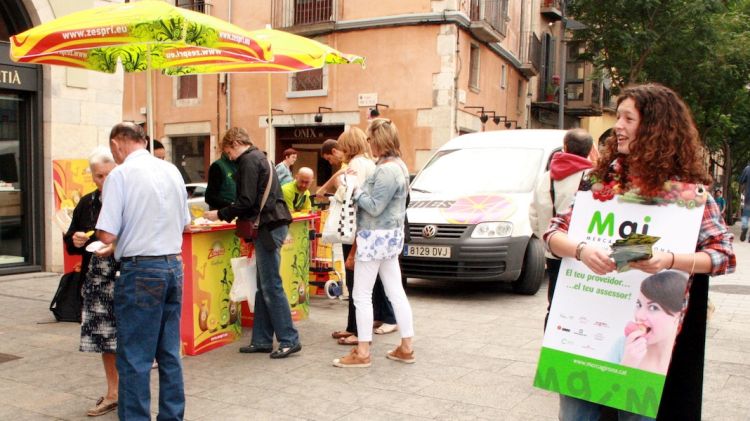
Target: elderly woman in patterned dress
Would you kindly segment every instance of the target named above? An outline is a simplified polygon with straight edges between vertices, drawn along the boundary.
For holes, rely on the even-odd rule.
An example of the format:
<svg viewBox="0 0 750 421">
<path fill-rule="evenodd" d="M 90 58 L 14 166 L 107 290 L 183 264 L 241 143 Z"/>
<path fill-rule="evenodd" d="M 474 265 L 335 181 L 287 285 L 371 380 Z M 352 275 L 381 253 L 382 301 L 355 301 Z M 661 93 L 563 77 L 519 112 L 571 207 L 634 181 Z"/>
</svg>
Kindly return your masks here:
<svg viewBox="0 0 750 421">
<path fill-rule="evenodd" d="M 91 253 L 84 248 L 96 239 L 93 232 L 102 204 L 102 188 L 107 175 L 116 165 L 110 151 L 106 148 L 96 148 L 89 157 L 89 164 L 93 180 L 97 189 L 81 198 L 74 211 L 71 224 L 64 238 L 67 249 L 70 254 L 83 254 L 82 273 L 84 280 L 82 290 L 83 300 L 80 351 L 101 353 L 107 384 L 107 393 L 98 399 L 95 405 L 86 412 L 90 416 L 99 416 L 116 409 L 118 400 L 118 373 L 115 365 L 116 341 L 116 333 L 113 306 L 113 297 L 116 268 L 116 263 L 112 254 L 114 249 L 110 247 Z"/>
</svg>

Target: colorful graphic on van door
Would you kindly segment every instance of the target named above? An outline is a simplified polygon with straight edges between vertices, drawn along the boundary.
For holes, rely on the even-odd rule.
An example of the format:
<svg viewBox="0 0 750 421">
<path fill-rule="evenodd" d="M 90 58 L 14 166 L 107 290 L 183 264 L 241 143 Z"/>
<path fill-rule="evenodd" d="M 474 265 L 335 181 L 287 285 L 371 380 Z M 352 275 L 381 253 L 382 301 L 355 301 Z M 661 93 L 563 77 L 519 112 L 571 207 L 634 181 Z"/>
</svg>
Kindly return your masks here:
<svg viewBox="0 0 750 421">
<path fill-rule="evenodd" d="M 463 197 L 458 199 L 449 207 L 444 209 L 440 209 L 442 215 L 449 223 L 456 224 L 476 224 L 485 221 L 499 221 L 509 219 L 515 212 L 517 207 L 512 198 L 501 195 L 475 195 Z"/>
</svg>

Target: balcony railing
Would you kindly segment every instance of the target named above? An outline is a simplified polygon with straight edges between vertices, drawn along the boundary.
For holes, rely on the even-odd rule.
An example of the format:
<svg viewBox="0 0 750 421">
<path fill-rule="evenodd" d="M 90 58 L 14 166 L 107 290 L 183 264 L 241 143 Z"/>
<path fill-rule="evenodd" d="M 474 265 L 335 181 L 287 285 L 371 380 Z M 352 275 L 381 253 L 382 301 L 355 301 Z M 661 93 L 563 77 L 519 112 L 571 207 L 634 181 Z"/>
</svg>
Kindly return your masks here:
<svg viewBox="0 0 750 421">
<path fill-rule="evenodd" d="M 336 21 L 337 9 L 337 0 L 273 0 L 272 19 L 274 28 L 287 28 L 299 26 L 328 24 Z"/>
<path fill-rule="evenodd" d="M 527 77 L 532 77 L 537 75 L 541 68 L 541 59 L 542 43 L 538 36 L 535 33 L 531 33 L 526 36 L 522 37 L 521 53 L 520 60 L 522 64 L 521 71 Z"/>
<path fill-rule="evenodd" d="M 562 11 L 563 9 L 562 0 L 543 0 L 541 6 L 541 14 L 546 18 L 552 21 L 557 21 L 562 19 Z"/>
<path fill-rule="evenodd" d="M 204 0 L 175 0 L 175 6 L 187 9 L 208 15 L 211 15 L 211 9 L 212 5 Z"/>
</svg>

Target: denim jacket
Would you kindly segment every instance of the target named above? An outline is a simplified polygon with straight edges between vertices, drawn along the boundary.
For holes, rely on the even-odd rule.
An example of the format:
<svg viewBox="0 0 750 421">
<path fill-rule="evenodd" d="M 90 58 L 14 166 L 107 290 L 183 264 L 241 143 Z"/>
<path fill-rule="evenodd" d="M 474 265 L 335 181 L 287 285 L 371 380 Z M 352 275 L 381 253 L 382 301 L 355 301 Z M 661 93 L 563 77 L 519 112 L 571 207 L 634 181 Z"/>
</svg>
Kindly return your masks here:
<svg viewBox="0 0 750 421">
<path fill-rule="evenodd" d="M 408 192 L 408 171 L 400 158 L 389 158 L 380 160 L 373 174 L 369 176 L 361 189 L 355 192 L 354 199 L 358 206 L 357 219 L 357 230 L 374 230 L 403 228 L 406 209 L 406 199 Z"/>
</svg>

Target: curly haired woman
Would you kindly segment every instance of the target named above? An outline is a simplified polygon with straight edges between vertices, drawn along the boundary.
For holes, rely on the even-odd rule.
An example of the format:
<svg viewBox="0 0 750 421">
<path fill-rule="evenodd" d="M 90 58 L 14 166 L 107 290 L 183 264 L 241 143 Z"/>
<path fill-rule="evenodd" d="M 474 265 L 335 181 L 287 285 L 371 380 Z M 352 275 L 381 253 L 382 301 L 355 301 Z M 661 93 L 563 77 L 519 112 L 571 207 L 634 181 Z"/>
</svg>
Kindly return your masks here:
<svg viewBox="0 0 750 421">
<path fill-rule="evenodd" d="M 645 84 L 624 89 L 617 102 L 617 121 L 614 127 L 614 135 L 608 139 L 601 158 L 590 174 L 591 180 L 582 184 L 583 189 L 590 189 L 592 181 L 596 181 L 599 195 L 604 189 L 610 194 L 636 193 L 641 196 L 654 198 L 662 192 L 666 182 L 677 181 L 709 185 L 711 181 L 704 164 L 705 152 L 689 109 L 679 96 L 670 89 L 658 84 Z M 709 194 L 706 204 L 694 253 L 674 253 L 654 251 L 652 259 L 631 263 L 630 267 L 652 274 L 667 269 L 675 269 L 694 275 L 690 288 L 688 310 L 676 342 L 659 409 L 658 419 L 700 419 L 705 344 L 708 277 L 733 272 L 736 265 L 732 244 L 733 235 L 728 232 L 716 202 Z M 607 250 L 591 245 L 572 241 L 567 234 L 571 211 L 552 219 L 549 230 L 543 235 L 548 248 L 554 254 L 561 257 L 577 257 L 592 271 L 601 275 L 615 270 L 615 265 Z M 602 409 L 600 405 L 560 395 L 560 420 L 598 420 Z M 620 411 L 620 419 L 648 419 Z"/>
</svg>

